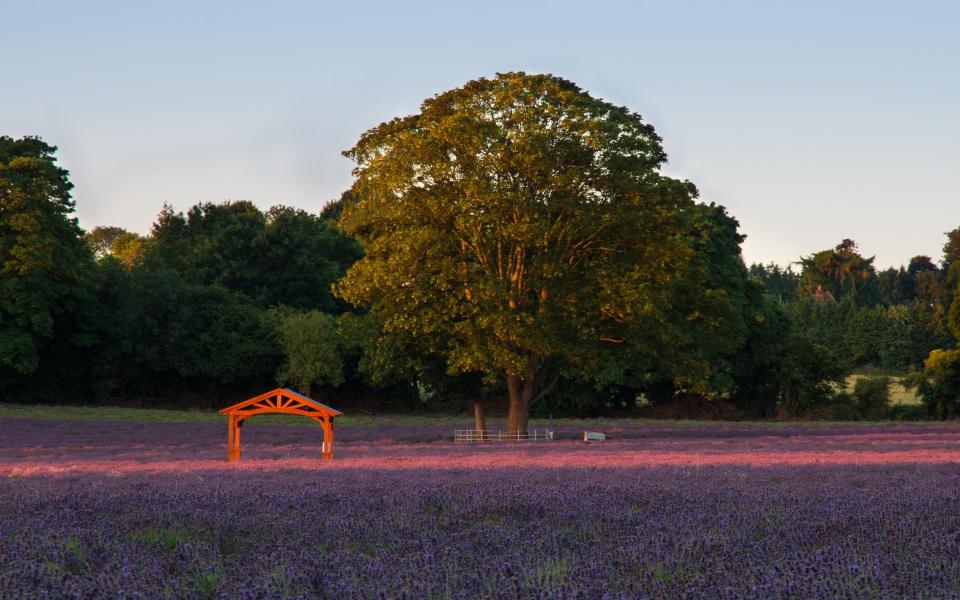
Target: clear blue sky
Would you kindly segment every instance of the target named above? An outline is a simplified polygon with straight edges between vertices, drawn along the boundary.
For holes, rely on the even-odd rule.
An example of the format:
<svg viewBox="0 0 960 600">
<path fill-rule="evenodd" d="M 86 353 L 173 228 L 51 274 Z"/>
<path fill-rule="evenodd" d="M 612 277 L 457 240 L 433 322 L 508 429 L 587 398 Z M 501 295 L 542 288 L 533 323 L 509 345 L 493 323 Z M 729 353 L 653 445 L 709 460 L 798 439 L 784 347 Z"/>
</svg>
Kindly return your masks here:
<svg viewBox="0 0 960 600">
<path fill-rule="evenodd" d="M 519 2 L 335 2 L 14 2 L 0 0 L 0 133 L 15 136 L 34 134 L 60 147 L 61 161 L 72 173 L 81 224 L 86 228 L 110 223 L 145 233 L 164 201 L 182 210 L 195 202 L 247 198 L 264 208 L 283 203 L 315 211 L 350 185 L 350 162 L 339 155 L 365 130 L 394 116 L 415 112 L 422 99 L 482 75 L 511 70 L 553 73 L 573 80 L 593 94 L 638 111 L 660 131 L 671 159 L 666 172 L 693 180 L 706 200 L 724 204 L 741 222 L 746 260 L 786 263 L 850 237 L 881 266 L 897 265 L 920 253 L 940 258 L 945 232 L 960 223 L 960 2 Z"/>
</svg>

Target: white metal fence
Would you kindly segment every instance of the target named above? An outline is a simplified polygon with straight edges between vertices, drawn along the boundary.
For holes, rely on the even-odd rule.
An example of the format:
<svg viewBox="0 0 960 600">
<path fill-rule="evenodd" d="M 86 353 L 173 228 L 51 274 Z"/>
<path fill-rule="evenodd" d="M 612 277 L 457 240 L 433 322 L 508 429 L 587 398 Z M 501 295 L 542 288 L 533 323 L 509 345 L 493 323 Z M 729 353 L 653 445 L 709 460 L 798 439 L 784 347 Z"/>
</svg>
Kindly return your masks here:
<svg viewBox="0 0 960 600">
<path fill-rule="evenodd" d="M 461 442 L 498 441 L 533 441 L 535 440 L 546 441 L 555 439 L 553 430 L 530 430 L 525 433 L 510 433 L 502 431 L 491 431 L 487 430 L 479 431 L 475 429 L 470 429 L 466 430 L 454 430 L 454 442 Z"/>
</svg>

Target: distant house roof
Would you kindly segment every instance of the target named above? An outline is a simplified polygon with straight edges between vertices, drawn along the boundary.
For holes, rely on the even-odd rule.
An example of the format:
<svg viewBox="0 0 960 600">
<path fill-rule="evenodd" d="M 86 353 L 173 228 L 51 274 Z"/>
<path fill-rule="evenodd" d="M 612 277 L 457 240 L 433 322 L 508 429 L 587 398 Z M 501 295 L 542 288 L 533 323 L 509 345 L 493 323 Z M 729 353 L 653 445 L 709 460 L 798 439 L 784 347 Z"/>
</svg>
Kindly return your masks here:
<svg viewBox="0 0 960 600">
<path fill-rule="evenodd" d="M 277 388 L 220 410 L 219 414 L 248 416 L 265 413 L 282 413 L 299 414 L 307 416 L 323 416 L 334 417 L 342 415 L 343 413 L 326 405 L 287 388 Z"/>
</svg>

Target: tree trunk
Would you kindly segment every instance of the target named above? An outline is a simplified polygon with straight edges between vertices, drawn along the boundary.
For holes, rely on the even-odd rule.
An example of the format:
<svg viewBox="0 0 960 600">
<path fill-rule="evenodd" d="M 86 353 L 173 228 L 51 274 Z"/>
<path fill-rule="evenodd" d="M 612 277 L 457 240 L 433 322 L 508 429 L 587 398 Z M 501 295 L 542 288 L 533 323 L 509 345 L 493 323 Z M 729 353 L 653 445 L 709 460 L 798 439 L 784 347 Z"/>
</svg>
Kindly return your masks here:
<svg viewBox="0 0 960 600">
<path fill-rule="evenodd" d="M 485 407 L 483 401 L 477 401 L 473 403 L 475 419 L 475 425 L 477 437 L 481 440 L 486 430 L 485 425 Z"/>
<path fill-rule="evenodd" d="M 509 404 L 507 420 L 507 434 L 512 435 L 520 435 L 528 433 L 529 409 L 534 390 L 532 379 L 523 380 L 515 376 L 507 375 L 507 385 L 509 397 Z"/>
</svg>

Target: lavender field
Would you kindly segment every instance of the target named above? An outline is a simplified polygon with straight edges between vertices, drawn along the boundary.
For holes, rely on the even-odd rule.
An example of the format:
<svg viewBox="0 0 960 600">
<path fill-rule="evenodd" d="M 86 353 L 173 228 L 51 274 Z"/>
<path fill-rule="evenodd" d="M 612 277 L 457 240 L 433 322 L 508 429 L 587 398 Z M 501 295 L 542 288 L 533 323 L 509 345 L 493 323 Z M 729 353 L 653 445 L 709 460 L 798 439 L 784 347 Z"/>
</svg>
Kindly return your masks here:
<svg viewBox="0 0 960 600">
<path fill-rule="evenodd" d="M 611 441 L 588 446 L 569 438 L 538 444 L 457 445 L 448 441 L 449 423 L 394 426 L 387 422 L 338 427 L 335 461 L 321 461 L 319 427 L 250 423 L 244 430 L 242 462 L 223 463 L 226 425 L 216 422 L 87 421 L 0 417 L 0 597 L 425 598 L 905 598 L 956 598 L 960 587 L 960 426 L 952 424 L 862 425 L 604 423 Z M 568 422 L 556 428 L 561 437 L 573 438 L 579 426 Z"/>
</svg>

